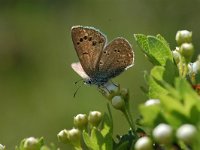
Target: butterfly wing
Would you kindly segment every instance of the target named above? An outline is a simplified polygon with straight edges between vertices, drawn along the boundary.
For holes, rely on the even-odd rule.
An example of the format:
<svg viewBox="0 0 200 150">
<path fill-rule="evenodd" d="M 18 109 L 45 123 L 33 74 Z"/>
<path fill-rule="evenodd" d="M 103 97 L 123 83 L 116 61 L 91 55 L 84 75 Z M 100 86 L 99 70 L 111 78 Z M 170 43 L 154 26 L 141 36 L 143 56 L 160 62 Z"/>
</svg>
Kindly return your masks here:
<svg viewBox="0 0 200 150">
<path fill-rule="evenodd" d="M 99 75 L 100 73 L 102 78 L 107 78 L 109 79 L 115 77 L 125 70 L 126 69 L 132 66 L 134 61 L 134 55 L 133 50 L 131 46 L 127 40 L 123 38 L 116 38 L 106 46 L 102 53 L 98 66 L 99 73 Z"/>
<path fill-rule="evenodd" d="M 84 79 L 89 79 L 88 75 L 86 74 L 81 65 L 80 62 L 75 62 L 77 63 L 72 63 L 71 66 L 74 71 Z"/>
<path fill-rule="evenodd" d="M 78 56 L 82 67 L 85 72 L 90 78 L 95 77 L 96 70 L 100 57 L 101 54 L 106 42 L 106 37 L 99 31 L 92 27 L 74 26 L 71 30 L 71 34 L 73 43 Z"/>
</svg>

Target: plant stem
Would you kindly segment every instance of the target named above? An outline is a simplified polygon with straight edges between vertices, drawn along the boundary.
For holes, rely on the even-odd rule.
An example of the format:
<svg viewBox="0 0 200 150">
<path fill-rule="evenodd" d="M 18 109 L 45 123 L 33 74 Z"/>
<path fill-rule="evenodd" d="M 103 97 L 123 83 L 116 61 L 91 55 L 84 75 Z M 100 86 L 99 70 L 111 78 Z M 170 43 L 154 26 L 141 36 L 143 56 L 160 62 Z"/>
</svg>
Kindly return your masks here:
<svg viewBox="0 0 200 150">
<path fill-rule="evenodd" d="M 125 117 L 127 120 L 131 128 L 134 133 L 137 132 L 135 130 L 135 126 L 130 114 L 130 113 L 127 109 L 126 107 L 123 112 L 125 116 Z"/>
</svg>

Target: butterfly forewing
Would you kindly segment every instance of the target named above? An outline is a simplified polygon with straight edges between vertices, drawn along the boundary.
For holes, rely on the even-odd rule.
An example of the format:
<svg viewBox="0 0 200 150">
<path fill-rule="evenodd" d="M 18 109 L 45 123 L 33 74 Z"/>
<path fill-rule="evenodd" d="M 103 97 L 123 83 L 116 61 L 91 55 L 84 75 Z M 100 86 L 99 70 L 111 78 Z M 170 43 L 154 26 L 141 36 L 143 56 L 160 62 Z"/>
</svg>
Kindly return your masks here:
<svg viewBox="0 0 200 150">
<path fill-rule="evenodd" d="M 134 56 L 133 51 L 131 46 L 127 40 L 123 38 L 116 38 L 106 46 L 102 53 L 98 66 L 99 74 L 101 74 L 101 77 L 110 78 L 112 78 L 118 75 L 122 72 L 128 67 L 132 65 L 133 65 L 133 58 Z"/>
<path fill-rule="evenodd" d="M 76 51 L 80 61 L 81 65 L 88 76 L 92 78 L 94 75 L 95 77 L 95 72 L 97 71 L 97 67 L 101 54 L 106 42 L 106 37 L 100 32 L 94 28 L 89 27 L 75 26 L 73 26 L 71 32 L 72 40 Z"/>
</svg>

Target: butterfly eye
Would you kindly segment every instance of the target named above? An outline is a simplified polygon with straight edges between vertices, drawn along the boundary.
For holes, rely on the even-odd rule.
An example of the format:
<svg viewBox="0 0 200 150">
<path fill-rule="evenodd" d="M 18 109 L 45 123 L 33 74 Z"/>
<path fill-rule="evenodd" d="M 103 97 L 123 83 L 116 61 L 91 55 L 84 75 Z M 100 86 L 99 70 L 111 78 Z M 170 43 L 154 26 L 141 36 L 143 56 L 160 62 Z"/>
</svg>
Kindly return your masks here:
<svg viewBox="0 0 200 150">
<path fill-rule="evenodd" d="M 117 52 L 117 49 L 114 49 L 114 52 Z"/>
<path fill-rule="evenodd" d="M 83 38 L 80 38 L 80 42 L 84 41 L 83 40 Z"/>
<path fill-rule="evenodd" d="M 77 42 L 77 46 L 78 45 L 81 43 Z"/>
<path fill-rule="evenodd" d="M 120 51 L 121 50 L 117 50 L 118 54 Z"/>
</svg>

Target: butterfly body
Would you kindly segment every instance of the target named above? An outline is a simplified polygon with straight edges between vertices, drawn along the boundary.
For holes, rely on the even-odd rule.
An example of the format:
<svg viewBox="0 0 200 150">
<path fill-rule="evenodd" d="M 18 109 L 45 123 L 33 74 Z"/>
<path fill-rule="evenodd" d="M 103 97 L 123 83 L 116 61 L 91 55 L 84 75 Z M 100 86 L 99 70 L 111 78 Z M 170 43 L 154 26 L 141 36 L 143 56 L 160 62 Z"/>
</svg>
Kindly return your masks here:
<svg viewBox="0 0 200 150">
<path fill-rule="evenodd" d="M 133 65 L 133 51 L 131 46 L 126 39 L 120 37 L 115 39 L 108 44 L 107 43 L 106 36 L 98 30 L 92 27 L 77 26 L 73 26 L 71 30 L 72 40 L 76 51 L 79 58 L 80 62 L 74 63 L 71 65 L 75 72 L 77 72 L 84 80 L 86 84 L 102 85 L 109 81 L 111 79 L 117 76 L 125 70 Z"/>
</svg>

